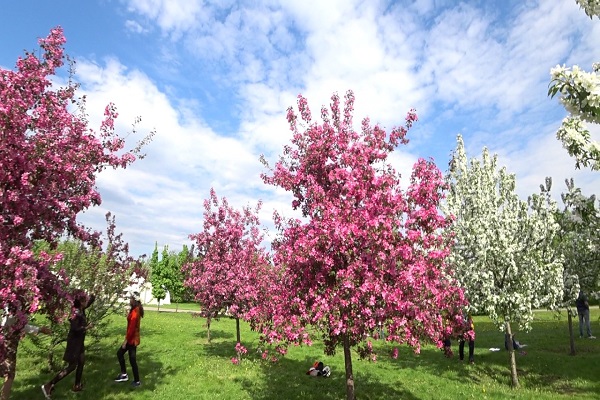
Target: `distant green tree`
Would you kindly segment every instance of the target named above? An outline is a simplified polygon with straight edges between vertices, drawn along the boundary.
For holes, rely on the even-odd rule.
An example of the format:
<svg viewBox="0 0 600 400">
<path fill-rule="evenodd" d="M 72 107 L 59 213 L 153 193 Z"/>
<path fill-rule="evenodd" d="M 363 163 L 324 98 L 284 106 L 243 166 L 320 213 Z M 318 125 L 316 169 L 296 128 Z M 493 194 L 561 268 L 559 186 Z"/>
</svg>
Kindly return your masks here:
<svg viewBox="0 0 600 400">
<path fill-rule="evenodd" d="M 176 254 L 171 254 L 172 260 L 169 264 L 172 269 L 172 278 L 170 284 L 169 291 L 171 295 L 171 301 L 178 303 L 186 302 L 193 300 L 193 295 L 190 289 L 184 286 L 184 275 L 182 271 L 183 264 L 184 265 L 192 260 L 192 254 L 186 245 L 184 245 L 181 251 Z"/>
<path fill-rule="evenodd" d="M 155 248 L 152 254 L 150 261 L 151 276 L 150 281 L 152 285 L 152 296 L 158 300 L 158 308 L 160 311 L 160 302 L 166 298 L 169 277 L 168 264 L 168 247 L 165 246 L 162 253 L 162 259 L 159 261 L 157 244 L 155 244 Z"/>
</svg>

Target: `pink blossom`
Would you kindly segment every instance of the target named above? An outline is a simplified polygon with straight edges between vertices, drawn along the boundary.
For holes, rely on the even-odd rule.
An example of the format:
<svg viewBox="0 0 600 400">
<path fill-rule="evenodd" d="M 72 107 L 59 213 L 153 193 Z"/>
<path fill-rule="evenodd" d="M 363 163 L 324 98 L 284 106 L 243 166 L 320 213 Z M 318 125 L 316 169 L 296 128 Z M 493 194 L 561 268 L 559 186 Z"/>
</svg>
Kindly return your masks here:
<svg viewBox="0 0 600 400">
<path fill-rule="evenodd" d="M 77 83 L 69 81 L 62 89 L 53 86 L 53 76 L 64 63 L 65 58 L 63 46 L 66 40 L 61 27 L 52 29 L 47 37 L 39 40 L 40 52 L 28 53 L 18 59 L 14 70 L 0 69 L 0 130 L 2 137 L 0 144 L 0 156 L 2 221 L 0 225 L 0 277 L 4 290 L 0 292 L 0 305 L 9 309 L 17 321 L 9 332 L 0 331 L 0 359 L 4 360 L 8 350 L 16 352 L 19 338 L 29 316 L 39 311 L 40 304 L 52 319 L 62 318 L 69 299 L 66 294 L 67 276 L 52 272 L 56 260 L 46 254 L 35 258 L 32 251 L 36 239 L 56 244 L 68 234 L 93 246 L 99 246 L 98 233 L 91 232 L 78 222 L 77 215 L 102 201 L 96 183 L 97 174 L 107 168 L 127 167 L 133 160 L 131 152 L 122 151 L 124 144 L 114 129 L 115 110 L 114 106 L 101 123 L 101 132 L 97 135 L 88 125 L 88 119 L 72 105 L 84 106 L 76 94 Z"/>
<path fill-rule="evenodd" d="M 284 212 L 273 214 L 279 235 L 274 242 L 274 263 L 280 278 L 268 291 L 272 301 L 262 304 L 262 315 L 271 315 L 253 324 L 262 334 L 262 340 L 269 343 L 309 344 L 313 333 L 324 340 L 326 354 L 333 354 L 339 346 L 346 352 L 355 346 L 360 356 L 376 361 L 371 342 L 364 339 L 374 336 L 376 327 L 386 331 L 386 340 L 407 344 L 419 353 L 422 342 L 437 342 L 446 324 L 457 324 L 454 318 L 443 319 L 441 314 L 455 316 L 466 304 L 463 293 L 445 262 L 450 241 L 441 234 L 451 221 L 437 211 L 446 187 L 441 173 L 432 161 L 418 160 L 404 191 L 401 186 L 401 178 L 387 159 L 398 144 L 408 144 L 406 134 L 418 117 L 413 110 L 409 111 L 402 126 L 392 129 L 389 135 L 380 126 L 372 126 L 368 118 L 363 119 L 359 132 L 352 128 L 354 96 L 350 90 L 345 97 L 343 107 L 337 93 L 332 96 L 329 108 L 321 108 L 322 123 L 313 121 L 306 98 L 298 96 L 298 114 L 290 107 L 287 116 L 293 138 L 273 167 L 261 158 L 269 172 L 262 175 L 264 183 L 288 190 L 294 198 L 291 206 L 301 210 L 304 219 L 284 219 Z"/>
</svg>

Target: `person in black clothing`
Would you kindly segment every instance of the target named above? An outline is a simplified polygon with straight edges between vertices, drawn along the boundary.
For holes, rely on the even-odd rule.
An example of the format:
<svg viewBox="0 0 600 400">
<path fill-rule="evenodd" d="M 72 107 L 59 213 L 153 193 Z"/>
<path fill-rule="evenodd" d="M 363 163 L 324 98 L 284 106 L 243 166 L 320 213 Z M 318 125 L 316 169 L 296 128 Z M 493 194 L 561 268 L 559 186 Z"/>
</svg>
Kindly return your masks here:
<svg viewBox="0 0 600 400">
<path fill-rule="evenodd" d="M 42 391 L 48 400 L 56 384 L 76 369 L 75 383 L 72 389 L 76 393 L 83 389 L 81 382 L 83 369 L 85 361 L 85 348 L 84 343 L 87 330 L 91 328 L 91 324 L 88 325 L 85 311 L 94 301 L 96 297 L 92 294 L 89 298 L 85 292 L 79 291 L 74 296 L 74 300 L 73 307 L 75 308 L 74 313 L 70 320 L 70 329 L 67 338 L 67 344 L 63 358 L 68 363 L 67 367 L 62 370 L 49 382 L 41 386 Z"/>
<path fill-rule="evenodd" d="M 462 360 L 464 359 L 464 353 L 465 341 L 468 341 L 469 357 L 469 363 L 474 364 L 475 333 L 474 328 L 474 323 L 472 318 L 470 314 L 465 317 L 464 331 L 459 338 L 459 359 Z"/>
<path fill-rule="evenodd" d="M 579 322 L 580 338 L 583 338 L 584 332 L 584 324 L 586 329 L 587 337 L 591 339 L 596 339 L 592 334 L 591 329 L 589 311 L 589 305 L 587 297 L 581 289 L 579 295 L 576 301 L 576 305 L 579 318 Z"/>
</svg>

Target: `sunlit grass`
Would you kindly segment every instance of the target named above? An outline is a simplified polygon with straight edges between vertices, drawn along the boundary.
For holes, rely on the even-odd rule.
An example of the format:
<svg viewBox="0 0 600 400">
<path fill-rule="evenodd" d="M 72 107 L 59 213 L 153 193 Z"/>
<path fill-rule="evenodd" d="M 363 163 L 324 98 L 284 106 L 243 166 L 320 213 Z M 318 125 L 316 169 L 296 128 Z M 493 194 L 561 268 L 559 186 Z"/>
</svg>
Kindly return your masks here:
<svg viewBox="0 0 600 400">
<path fill-rule="evenodd" d="M 235 321 L 225 318 L 213 322 L 211 329 L 212 342 L 207 344 L 205 319 L 192 317 L 189 313 L 175 313 L 148 311 L 142 322 L 142 343 L 138 350 L 142 387 L 132 390 L 127 383 L 115 383 L 111 380 L 119 373 L 115 352 L 124 335 L 125 321 L 123 317 L 115 318 L 107 337 L 96 348 L 88 350 L 84 374 L 84 393 L 69 392 L 74 380 L 74 374 L 57 384 L 54 399 L 246 399 L 263 400 L 272 399 L 345 399 L 344 361 L 341 352 L 332 357 L 324 356 L 322 344 L 318 343 L 311 347 L 294 347 L 276 364 L 264 362 L 257 351 L 258 337 L 242 322 L 242 342 L 250 351 L 238 366 L 229 361 L 235 354 Z M 526 355 L 517 354 L 517 360 L 521 389 L 511 390 L 507 353 L 503 348 L 503 335 L 484 317 L 475 317 L 477 336 L 475 365 L 457 360 L 458 346 L 453 342 L 454 358 L 448 359 L 434 346 L 425 346 L 419 356 L 406 347 L 400 347 L 400 356 L 394 360 L 388 356 L 393 346 L 377 340 L 374 345 L 378 352 L 378 360 L 374 363 L 353 357 L 357 399 L 499 399 L 503 398 L 524 399 L 600 399 L 600 340 L 576 339 L 577 356 L 569 356 L 568 326 L 565 320 L 558 321 L 548 312 L 539 312 L 531 333 L 518 333 L 518 340 L 528 344 Z M 12 399 L 42 399 L 39 386 L 53 375 L 44 367 L 44 360 L 30 355 L 25 349 L 32 344 L 25 338 L 20 349 L 17 377 L 14 385 Z M 316 359 L 332 367 L 331 378 L 311 378 L 304 373 Z M 600 334 L 598 309 L 594 308 L 592 315 L 594 332 Z M 502 348 L 499 352 L 489 351 L 491 347 Z"/>
</svg>

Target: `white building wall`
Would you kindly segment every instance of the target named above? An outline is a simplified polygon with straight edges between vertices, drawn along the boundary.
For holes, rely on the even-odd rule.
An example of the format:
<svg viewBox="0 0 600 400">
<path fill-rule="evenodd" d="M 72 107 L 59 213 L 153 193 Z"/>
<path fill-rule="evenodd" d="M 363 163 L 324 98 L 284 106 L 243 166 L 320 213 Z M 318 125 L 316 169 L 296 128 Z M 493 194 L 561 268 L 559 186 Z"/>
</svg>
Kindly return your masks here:
<svg viewBox="0 0 600 400">
<path fill-rule="evenodd" d="M 158 300 L 152 296 L 152 285 L 150 281 L 146 281 L 142 278 L 137 278 L 135 274 L 132 277 L 132 279 L 135 283 L 131 285 L 126 289 L 126 294 L 132 291 L 136 291 L 140 293 L 142 304 L 158 305 Z M 170 297 L 170 293 L 167 291 L 165 298 L 159 303 L 162 305 L 167 304 L 171 304 Z"/>
</svg>

